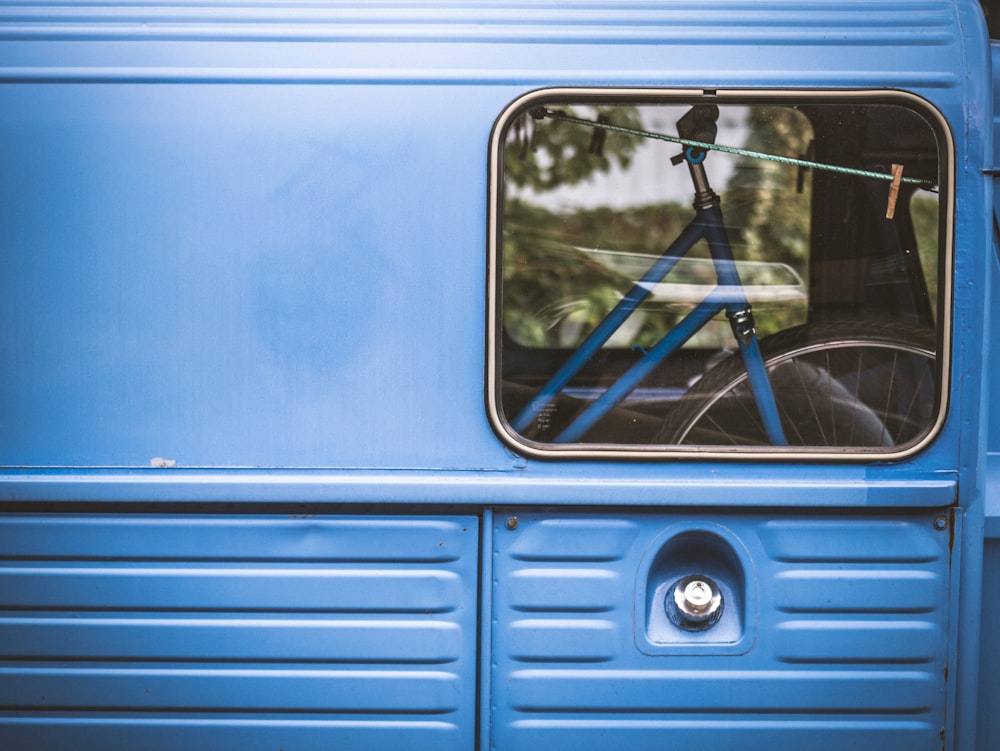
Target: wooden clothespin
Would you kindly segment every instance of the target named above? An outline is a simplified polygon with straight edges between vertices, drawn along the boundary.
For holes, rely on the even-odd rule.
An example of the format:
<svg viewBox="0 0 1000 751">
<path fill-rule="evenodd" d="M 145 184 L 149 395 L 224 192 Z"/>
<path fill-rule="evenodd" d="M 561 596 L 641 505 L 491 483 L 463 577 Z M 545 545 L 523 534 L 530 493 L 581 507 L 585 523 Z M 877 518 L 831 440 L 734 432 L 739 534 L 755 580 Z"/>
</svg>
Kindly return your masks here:
<svg viewBox="0 0 1000 751">
<path fill-rule="evenodd" d="M 903 172 L 904 166 L 899 164 L 892 164 L 891 168 L 892 180 L 889 191 L 886 214 L 885 218 L 890 220 L 893 219 Z"/>
<path fill-rule="evenodd" d="M 597 127 L 592 131 L 592 135 L 588 150 L 591 155 L 603 156 L 603 151 L 607 135 L 607 131 L 603 128 Z M 602 114 L 597 119 L 597 124 L 609 124 L 610 120 L 607 116 Z"/>
</svg>

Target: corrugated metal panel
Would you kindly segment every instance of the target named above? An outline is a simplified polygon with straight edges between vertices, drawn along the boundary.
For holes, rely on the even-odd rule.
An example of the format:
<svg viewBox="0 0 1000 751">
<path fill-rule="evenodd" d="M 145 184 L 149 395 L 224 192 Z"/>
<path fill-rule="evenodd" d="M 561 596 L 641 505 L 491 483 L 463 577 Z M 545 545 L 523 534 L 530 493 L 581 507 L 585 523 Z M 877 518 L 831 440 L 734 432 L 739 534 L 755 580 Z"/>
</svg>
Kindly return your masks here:
<svg viewBox="0 0 1000 751">
<path fill-rule="evenodd" d="M 0 38 L 9 43 L 0 61 L 14 80 L 80 80 L 259 81 L 475 83 L 542 85 L 580 83 L 734 85 L 755 75 L 771 81 L 822 77 L 854 85 L 888 75 L 915 85 L 954 85 L 959 79 L 960 32 L 953 2 L 942 0 L 817 2 L 726 0 L 700 2 L 521 2 L 275 4 L 267 3 L 145 3 L 87 4 L 16 3 L 0 10 Z M 865 65 L 845 65 L 834 57 L 864 55 L 866 50 L 879 51 L 865 58 Z"/>
<path fill-rule="evenodd" d="M 995 537 L 986 541 L 983 559 L 984 578 L 982 591 L 981 610 L 982 618 L 979 661 L 980 671 L 976 710 L 977 724 L 977 751 L 992 751 L 1000 746 L 1000 714 L 996 710 L 1000 689 L 1000 641 L 996 638 L 1000 631 L 1000 541 Z"/>
<path fill-rule="evenodd" d="M 181 745 L 232 749 L 317 748 L 470 748 L 474 730 L 478 523 L 471 517 L 428 518 L 108 517 L 13 515 L 0 520 L 0 749 L 117 748 L 172 749 Z"/>
<path fill-rule="evenodd" d="M 126 2 L 113 5 L 82 3 L 71 6 L 24 2 L 10 4 L 0 11 L 4 39 L 147 39 L 242 40 L 265 39 L 293 40 L 462 42 L 520 40 L 563 42 L 608 41 L 650 43 L 692 38 L 698 42 L 729 42 L 784 43 L 806 39 L 835 44 L 910 42 L 917 38 L 930 43 L 948 41 L 953 17 L 952 3 L 941 0 L 921 0 L 906 3 L 904 14 L 898 2 L 865 2 L 861 0 L 811 3 L 809 8 L 783 1 L 726 0 L 722 2 L 652 2 L 618 3 L 568 0 L 548 2 L 460 2 L 444 4 L 339 2 L 321 5 L 293 3 L 270 6 L 256 3 Z"/>
<path fill-rule="evenodd" d="M 745 517 L 638 516 L 629 518 L 518 513 L 518 527 L 510 531 L 501 517 L 495 532 L 493 701 L 496 706 L 493 743 L 499 749 L 559 747 L 653 749 L 676 747 L 762 749 L 939 749 L 945 719 L 949 532 L 936 529 L 933 515 L 904 519 L 777 516 L 767 521 Z M 731 558 L 715 573 L 735 611 L 736 633 L 651 632 L 657 621 L 647 613 L 663 608 L 662 579 L 712 566 L 715 553 Z M 608 529 L 604 544 L 594 544 L 591 530 Z"/>
</svg>

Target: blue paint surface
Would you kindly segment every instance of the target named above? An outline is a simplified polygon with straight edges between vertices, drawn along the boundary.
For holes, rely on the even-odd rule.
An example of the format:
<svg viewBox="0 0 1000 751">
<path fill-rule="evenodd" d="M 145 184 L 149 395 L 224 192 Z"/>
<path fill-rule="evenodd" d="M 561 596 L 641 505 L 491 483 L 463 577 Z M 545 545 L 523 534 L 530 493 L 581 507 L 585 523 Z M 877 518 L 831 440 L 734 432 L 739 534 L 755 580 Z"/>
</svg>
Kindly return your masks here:
<svg viewBox="0 0 1000 751">
<path fill-rule="evenodd" d="M 645 3 L 567 2 L 400 4 L 5 4 L 0 13 L 0 511 L 0 748 L 476 748 L 662 747 L 666 741 L 735 748 L 942 748 L 986 751 L 998 728 L 974 709 L 995 707 L 997 657 L 987 637 L 999 617 L 986 599 L 996 594 L 996 490 L 984 467 L 1000 431 L 990 395 L 990 285 L 997 280 L 990 228 L 993 151 L 989 56 L 983 20 L 973 0 Z M 489 137 L 504 107 L 534 88 L 567 86 L 681 89 L 898 89 L 921 96 L 944 117 L 953 139 L 952 243 L 949 414 L 933 445 L 895 463 L 535 461 L 516 456 L 490 429 L 485 408 Z M 731 636 L 689 644 L 650 616 L 674 559 L 655 556 L 677 527 L 715 534 L 742 617 L 728 623 Z M 288 518 L 290 503 L 304 504 L 311 518 Z"/>
</svg>

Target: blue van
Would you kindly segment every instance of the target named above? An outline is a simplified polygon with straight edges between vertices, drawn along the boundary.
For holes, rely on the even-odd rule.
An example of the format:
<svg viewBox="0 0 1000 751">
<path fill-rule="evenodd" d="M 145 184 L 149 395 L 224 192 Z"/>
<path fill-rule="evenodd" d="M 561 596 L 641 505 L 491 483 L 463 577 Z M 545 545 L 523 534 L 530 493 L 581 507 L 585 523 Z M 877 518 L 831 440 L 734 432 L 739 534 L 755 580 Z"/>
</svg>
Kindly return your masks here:
<svg viewBox="0 0 1000 751">
<path fill-rule="evenodd" d="M 997 172 L 990 26 L 1000 11 L 972 0 L 675 0 L 472 0 L 352 2 L 12 0 L 0 6 L 0 749 L 645 749 L 990 750 L 1000 747 L 1000 479 L 1000 415 L 992 406 L 993 289 L 1000 281 L 992 182 Z"/>
</svg>

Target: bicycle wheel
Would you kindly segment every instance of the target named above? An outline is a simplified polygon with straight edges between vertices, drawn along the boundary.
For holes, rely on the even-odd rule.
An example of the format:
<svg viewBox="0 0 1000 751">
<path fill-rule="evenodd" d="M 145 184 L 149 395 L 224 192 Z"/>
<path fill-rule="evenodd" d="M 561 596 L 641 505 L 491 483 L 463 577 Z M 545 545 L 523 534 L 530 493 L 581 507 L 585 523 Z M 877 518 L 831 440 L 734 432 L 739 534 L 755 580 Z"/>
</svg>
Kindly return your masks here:
<svg viewBox="0 0 1000 751">
<path fill-rule="evenodd" d="M 845 322 L 801 326 L 767 337 L 759 342 L 786 437 L 790 446 L 885 448 L 911 443 L 932 426 L 936 405 L 935 333 L 894 324 Z M 706 373 L 677 403 L 661 429 L 660 442 L 674 444 L 747 446 L 769 444 L 751 391 L 741 355 L 736 351 Z"/>
</svg>

